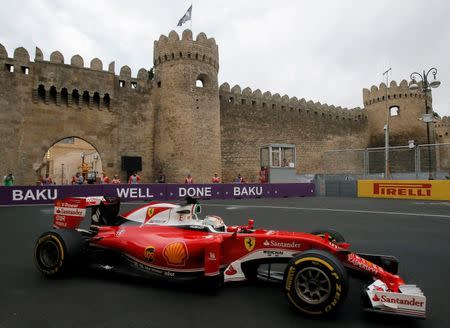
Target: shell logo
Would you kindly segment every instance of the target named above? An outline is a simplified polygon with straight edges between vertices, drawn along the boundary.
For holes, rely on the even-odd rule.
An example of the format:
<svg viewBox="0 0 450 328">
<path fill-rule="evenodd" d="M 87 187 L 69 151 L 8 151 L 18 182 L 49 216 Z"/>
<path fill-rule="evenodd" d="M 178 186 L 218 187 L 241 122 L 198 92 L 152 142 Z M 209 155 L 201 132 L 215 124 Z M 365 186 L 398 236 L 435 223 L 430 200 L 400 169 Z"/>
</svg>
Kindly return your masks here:
<svg viewBox="0 0 450 328">
<path fill-rule="evenodd" d="M 186 246 L 184 242 L 175 242 L 166 246 L 163 251 L 163 255 L 167 263 L 167 264 L 171 265 L 180 266 L 184 266 L 188 257 L 188 251 Z"/>
</svg>

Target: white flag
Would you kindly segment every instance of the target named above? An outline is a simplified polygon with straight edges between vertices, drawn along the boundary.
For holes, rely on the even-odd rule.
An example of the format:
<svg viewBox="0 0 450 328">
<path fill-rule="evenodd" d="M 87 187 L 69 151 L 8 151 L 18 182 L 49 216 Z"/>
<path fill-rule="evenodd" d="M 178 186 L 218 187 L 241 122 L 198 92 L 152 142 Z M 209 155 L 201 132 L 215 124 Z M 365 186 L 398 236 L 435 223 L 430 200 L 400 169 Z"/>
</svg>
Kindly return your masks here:
<svg viewBox="0 0 450 328">
<path fill-rule="evenodd" d="M 178 26 L 182 26 L 186 21 L 191 20 L 192 10 L 192 4 L 183 16 L 179 21 L 177 25 Z"/>
</svg>

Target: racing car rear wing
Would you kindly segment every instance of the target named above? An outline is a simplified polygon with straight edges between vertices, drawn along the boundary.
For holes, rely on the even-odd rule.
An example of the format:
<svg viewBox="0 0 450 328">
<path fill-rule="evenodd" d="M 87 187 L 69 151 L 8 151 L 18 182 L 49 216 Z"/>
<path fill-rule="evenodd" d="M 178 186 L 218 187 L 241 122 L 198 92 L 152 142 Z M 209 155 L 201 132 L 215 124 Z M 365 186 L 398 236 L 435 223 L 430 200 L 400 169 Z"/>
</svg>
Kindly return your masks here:
<svg viewBox="0 0 450 328">
<path fill-rule="evenodd" d="M 70 197 L 55 201 L 54 212 L 54 218 L 53 225 L 55 228 L 72 229 L 76 229 L 84 219 L 86 214 L 86 208 L 94 207 L 98 207 L 108 201 L 102 196 L 91 196 L 89 197 Z M 118 202 L 118 206 L 120 206 L 120 202 Z M 118 207 L 117 210 L 118 213 Z"/>
</svg>

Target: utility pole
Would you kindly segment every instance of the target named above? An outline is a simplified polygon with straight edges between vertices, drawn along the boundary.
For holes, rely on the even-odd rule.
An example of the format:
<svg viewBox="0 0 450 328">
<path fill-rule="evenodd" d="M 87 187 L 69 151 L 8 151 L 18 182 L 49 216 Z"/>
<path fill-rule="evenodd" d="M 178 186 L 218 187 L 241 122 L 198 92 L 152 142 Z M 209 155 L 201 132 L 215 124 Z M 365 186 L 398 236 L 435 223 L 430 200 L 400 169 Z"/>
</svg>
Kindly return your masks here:
<svg viewBox="0 0 450 328">
<path fill-rule="evenodd" d="M 384 127 L 385 133 L 385 179 L 388 179 L 390 174 L 389 173 L 389 123 L 390 111 L 388 105 L 388 97 L 389 77 L 389 73 L 392 69 L 390 68 L 384 72 L 382 76 L 386 76 L 386 92 L 385 96 L 386 112 L 387 116 L 386 121 L 386 123 Z"/>
</svg>

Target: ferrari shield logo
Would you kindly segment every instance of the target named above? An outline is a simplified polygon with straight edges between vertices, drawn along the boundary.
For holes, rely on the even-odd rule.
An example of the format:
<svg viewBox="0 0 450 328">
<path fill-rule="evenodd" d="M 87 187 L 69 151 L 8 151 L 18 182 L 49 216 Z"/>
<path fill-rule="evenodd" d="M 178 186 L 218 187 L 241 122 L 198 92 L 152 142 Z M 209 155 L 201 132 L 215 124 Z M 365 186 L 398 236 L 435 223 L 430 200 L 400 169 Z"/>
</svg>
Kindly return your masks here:
<svg viewBox="0 0 450 328">
<path fill-rule="evenodd" d="M 244 242 L 244 244 L 246 248 L 249 252 L 253 250 L 255 246 L 256 242 L 255 238 L 253 237 L 245 237 Z"/>
<path fill-rule="evenodd" d="M 147 215 L 148 218 L 151 218 L 153 216 L 154 212 L 154 208 L 148 208 Z"/>
</svg>

